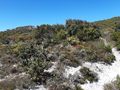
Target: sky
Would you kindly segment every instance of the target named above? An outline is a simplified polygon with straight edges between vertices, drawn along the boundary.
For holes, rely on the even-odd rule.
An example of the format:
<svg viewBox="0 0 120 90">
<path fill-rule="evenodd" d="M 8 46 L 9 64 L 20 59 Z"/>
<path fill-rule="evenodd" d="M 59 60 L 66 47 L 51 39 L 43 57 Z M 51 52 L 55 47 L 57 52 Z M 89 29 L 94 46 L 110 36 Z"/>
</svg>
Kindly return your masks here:
<svg viewBox="0 0 120 90">
<path fill-rule="evenodd" d="M 68 19 L 77 19 L 91 21 L 96 21 L 113 17 L 118 16 L 120 16 L 120 0 L 0 0 L 0 31 L 8 29 L 11 29 L 20 26 L 32 25 L 51 24 L 64 24 L 67 18 Z"/>
</svg>

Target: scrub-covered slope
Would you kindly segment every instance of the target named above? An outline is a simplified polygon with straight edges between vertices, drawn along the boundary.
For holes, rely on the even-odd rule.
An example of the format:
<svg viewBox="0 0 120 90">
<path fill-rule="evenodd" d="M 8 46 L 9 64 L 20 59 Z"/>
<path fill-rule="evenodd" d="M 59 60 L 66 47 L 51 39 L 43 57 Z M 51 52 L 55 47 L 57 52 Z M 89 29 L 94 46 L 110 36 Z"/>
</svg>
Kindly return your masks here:
<svg viewBox="0 0 120 90">
<path fill-rule="evenodd" d="M 96 22 L 92 23 L 84 21 L 79 20 L 75 20 L 69 19 L 71 20 L 67 20 L 65 25 L 45 25 L 35 26 L 37 27 L 31 26 L 19 27 L 15 29 L 2 32 L 0 32 L 0 85 L 0 89 L 3 90 L 12 90 L 16 89 L 23 90 L 25 89 L 42 90 L 46 89 L 51 90 L 90 90 L 91 88 L 86 86 L 90 85 L 94 85 L 94 83 L 99 84 L 99 82 L 103 80 L 102 77 L 106 77 L 106 71 L 110 70 L 111 73 L 115 70 L 112 70 L 112 66 L 116 66 L 113 64 L 118 61 L 112 52 L 112 45 L 117 46 L 119 51 L 119 40 L 120 40 L 118 27 L 119 25 L 114 26 L 114 29 L 110 27 L 111 31 L 110 32 L 108 28 L 100 26 L 103 22 L 101 21 L 100 23 Z M 106 83 L 101 83 L 103 89 L 103 84 L 106 84 L 110 82 L 107 79 Z M 116 77 L 118 73 L 114 72 L 116 73 L 114 77 Z M 114 42 L 114 44 L 110 43 Z M 99 71 L 97 70 L 101 70 L 101 72 Z M 114 48 L 113 51 L 114 52 Z"/>
</svg>

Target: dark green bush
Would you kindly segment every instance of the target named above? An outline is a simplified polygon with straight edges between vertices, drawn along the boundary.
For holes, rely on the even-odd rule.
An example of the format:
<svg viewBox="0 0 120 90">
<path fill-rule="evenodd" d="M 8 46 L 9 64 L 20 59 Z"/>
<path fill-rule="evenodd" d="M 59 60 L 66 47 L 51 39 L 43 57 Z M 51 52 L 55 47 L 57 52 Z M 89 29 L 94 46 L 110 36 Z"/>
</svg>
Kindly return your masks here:
<svg viewBox="0 0 120 90">
<path fill-rule="evenodd" d="M 30 74 L 32 80 L 36 82 L 41 84 L 44 83 L 45 83 L 45 79 L 46 79 L 48 78 L 44 78 L 44 69 L 45 69 L 47 65 L 48 64 L 42 61 L 42 60 L 38 58 L 39 59 L 35 58 L 37 59 L 33 59 L 32 61 L 29 61 L 29 66 L 27 66 L 25 67 L 28 73 L 29 74 Z"/>
<path fill-rule="evenodd" d="M 111 36 L 113 38 L 111 39 L 115 41 L 115 44 L 118 50 L 120 50 L 120 31 L 114 31 Z"/>
<path fill-rule="evenodd" d="M 57 31 L 57 32 L 53 38 L 56 40 L 58 40 L 58 41 L 66 39 L 67 35 L 67 31 L 63 30 L 61 30 Z"/>
<path fill-rule="evenodd" d="M 42 84 L 46 82 L 46 79 L 50 77 L 52 75 L 46 72 L 44 72 L 44 70 L 47 66 L 48 62 L 47 63 L 48 59 L 47 56 L 45 52 L 38 48 L 36 49 L 34 46 L 30 45 L 31 46 L 26 46 L 26 47 L 21 49 L 19 55 L 20 59 L 21 57 L 21 62 L 22 66 L 27 73 L 31 76 L 31 80 L 37 83 Z"/>
<path fill-rule="evenodd" d="M 115 41 L 116 47 L 119 51 L 120 49 L 120 36 L 116 42 Z"/>
<path fill-rule="evenodd" d="M 98 79 L 97 74 L 88 69 L 89 68 L 84 67 L 80 69 L 80 71 L 85 80 L 87 80 L 91 82 L 91 83 L 95 81 L 95 82 L 99 80 Z"/>
<path fill-rule="evenodd" d="M 78 40 L 89 41 L 94 40 L 99 38 L 101 35 L 99 31 L 93 28 L 86 28 L 88 29 L 84 29 L 82 30 L 77 32 L 77 37 L 80 39 Z"/>
<path fill-rule="evenodd" d="M 97 54 L 94 50 L 88 49 L 90 50 L 86 50 L 87 56 L 86 55 L 86 60 L 90 62 L 96 62 L 98 59 Z"/>
<path fill-rule="evenodd" d="M 103 48 L 107 51 L 106 52 L 112 53 L 112 49 L 110 45 L 106 46 Z"/>
<path fill-rule="evenodd" d="M 84 41 L 88 41 L 98 39 L 101 35 L 100 31 L 98 30 L 96 26 L 90 23 L 84 21 L 78 20 L 70 20 L 72 19 L 66 21 L 66 27 L 70 36 L 74 35 L 78 37 L 80 41 L 81 40 Z"/>
<path fill-rule="evenodd" d="M 115 56 L 111 54 L 109 56 L 108 54 L 105 58 L 105 61 L 103 61 L 109 64 L 113 63 L 115 59 Z"/>
<path fill-rule="evenodd" d="M 76 85 L 75 88 L 75 90 L 83 90 L 81 87 Z"/>
</svg>

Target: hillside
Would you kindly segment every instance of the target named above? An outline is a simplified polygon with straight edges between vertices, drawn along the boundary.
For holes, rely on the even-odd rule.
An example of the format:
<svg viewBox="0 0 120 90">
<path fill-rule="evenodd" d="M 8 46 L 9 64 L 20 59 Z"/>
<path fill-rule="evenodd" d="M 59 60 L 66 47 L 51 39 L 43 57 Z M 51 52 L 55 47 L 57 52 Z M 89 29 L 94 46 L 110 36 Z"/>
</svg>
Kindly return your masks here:
<svg viewBox="0 0 120 90">
<path fill-rule="evenodd" d="M 120 75 L 118 67 L 116 70 L 116 65 L 120 66 L 119 64 L 119 57 L 116 57 L 120 54 L 118 52 L 120 49 L 120 17 L 115 17 L 110 19 L 94 22 L 90 22 L 79 20 L 72 19 L 66 20 L 66 25 L 59 24 L 53 25 L 45 24 L 37 26 L 32 26 L 18 27 L 14 29 L 0 32 L 0 90 L 91 90 L 90 85 L 93 87 L 98 85 L 100 81 L 100 89 L 103 88 L 105 90 L 116 90 L 112 88 L 114 87 L 119 90 L 120 80 L 119 76 L 116 75 Z M 106 74 L 108 70 L 110 74 L 108 76 Z M 114 76 L 110 75 L 114 72 Z M 103 81 L 105 77 L 106 82 Z M 111 82 L 112 78 L 115 80 Z M 117 80 L 114 79 L 117 77 Z M 95 88 L 91 89 L 95 90 Z"/>
<path fill-rule="evenodd" d="M 109 19 L 103 20 L 102 20 L 94 22 L 95 23 L 101 27 L 106 28 L 104 27 L 115 28 L 116 24 L 119 24 L 120 22 L 120 17 L 114 17 Z"/>
</svg>

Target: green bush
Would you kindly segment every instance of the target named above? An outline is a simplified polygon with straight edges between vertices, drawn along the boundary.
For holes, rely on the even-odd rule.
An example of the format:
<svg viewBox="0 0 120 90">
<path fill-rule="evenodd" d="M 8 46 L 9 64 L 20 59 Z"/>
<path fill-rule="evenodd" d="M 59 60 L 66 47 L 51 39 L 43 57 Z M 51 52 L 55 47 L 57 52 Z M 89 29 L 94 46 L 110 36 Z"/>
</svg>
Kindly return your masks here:
<svg viewBox="0 0 120 90">
<path fill-rule="evenodd" d="M 35 59 L 34 59 L 31 61 L 29 61 L 29 66 L 24 67 L 26 68 L 26 70 L 31 77 L 32 80 L 38 83 L 42 83 L 45 81 L 42 79 L 46 79 L 44 78 L 43 77 L 44 69 L 46 68 L 47 64 L 48 63 L 43 62 L 41 59 L 37 58 Z"/>
<path fill-rule="evenodd" d="M 77 37 L 80 39 L 78 40 L 89 41 L 94 40 L 99 38 L 101 36 L 100 31 L 97 30 L 93 28 L 88 28 L 84 29 L 80 31 L 77 32 Z"/>
<path fill-rule="evenodd" d="M 97 74 L 88 69 L 89 68 L 84 67 L 80 69 L 80 71 L 85 80 L 91 81 L 90 82 L 90 83 L 94 82 L 95 80 L 95 82 L 99 80 L 98 79 Z"/>
<path fill-rule="evenodd" d="M 94 50 L 88 49 L 90 50 L 86 50 L 87 56 L 86 55 L 86 60 L 90 62 L 96 62 L 98 59 L 97 54 Z"/>
<path fill-rule="evenodd" d="M 48 61 L 49 61 L 45 52 L 45 51 L 40 48 L 37 48 L 36 50 L 35 46 L 31 45 L 30 46 L 26 46 L 26 47 L 21 49 L 19 55 L 19 56 L 21 59 L 21 64 L 24 69 L 25 73 L 26 72 L 31 76 L 31 80 L 39 84 L 41 84 L 46 83 L 46 79 L 52 76 L 51 75 L 51 74 L 43 71 L 47 68 L 48 64 L 47 60 Z"/>
<path fill-rule="evenodd" d="M 68 42 L 72 45 L 78 45 L 80 42 L 78 38 L 74 36 L 69 37 L 67 38 Z"/>
<path fill-rule="evenodd" d="M 66 39 L 67 33 L 68 32 L 64 30 L 61 30 L 57 31 L 57 32 L 54 37 L 54 39 L 59 41 L 62 40 Z"/>
<path fill-rule="evenodd" d="M 120 44 L 119 44 L 116 46 L 118 51 L 119 49 L 120 51 Z"/>
<path fill-rule="evenodd" d="M 114 32 L 113 32 L 111 36 L 112 38 L 112 40 L 117 41 L 118 41 L 118 40 L 120 37 L 120 32 L 118 31 Z"/>
<path fill-rule="evenodd" d="M 112 36 L 112 40 L 116 41 L 115 42 L 115 44 L 118 50 L 120 50 L 120 31 L 114 31 L 111 36 Z"/>
<path fill-rule="evenodd" d="M 112 49 L 110 45 L 106 46 L 104 48 L 106 52 L 112 53 Z"/>
<path fill-rule="evenodd" d="M 70 36 L 76 36 L 80 39 L 78 40 L 85 41 L 89 41 L 97 39 L 101 36 L 101 34 L 97 27 L 96 25 L 95 27 L 95 25 L 85 21 L 78 20 L 74 20 L 70 19 L 71 20 L 67 20 L 66 23 L 66 28 Z"/>
<path fill-rule="evenodd" d="M 38 55 L 38 51 L 33 47 L 35 46 L 32 45 L 24 47 L 19 50 L 19 54 L 18 57 L 21 58 L 21 61 L 23 65 L 29 65 L 29 62 L 30 58 L 35 57 L 39 56 Z"/>
<path fill-rule="evenodd" d="M 105 59 L 105 62 L 109 64 L 112 64 L 110 63 L 114 62 L 115 58 L 115 56 L 110 54 L 111 55 L 107 55 Z"/>
<path fill-rule="evenodd" d="M 75 88 L 75 90 L 83 90 L 80 86 L 76 85 Z"/>
</svg>

